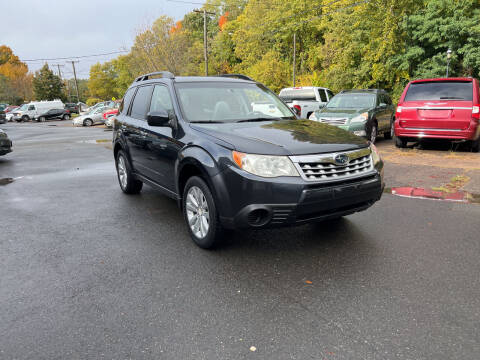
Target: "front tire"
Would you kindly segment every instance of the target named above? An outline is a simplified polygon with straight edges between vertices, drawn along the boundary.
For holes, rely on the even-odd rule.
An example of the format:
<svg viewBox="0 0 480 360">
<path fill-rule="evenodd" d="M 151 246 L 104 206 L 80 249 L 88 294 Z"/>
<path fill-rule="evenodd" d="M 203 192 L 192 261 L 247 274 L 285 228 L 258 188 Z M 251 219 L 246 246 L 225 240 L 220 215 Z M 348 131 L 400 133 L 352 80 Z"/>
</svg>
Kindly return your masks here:
<svg viewBox="0 0 480 360">
<path fill-rule="evenodd" d="M 127 158 L 124 152 L 121 150 L 117 153 L 116 160 L 116 165 L 118 181 L 122 191 L 127 194 L 139 194 L 143 186 L 143 183 L 134 177 L 130 163 Z"/>
<path fill-rule="evenodd" d="M 183 193 L 182 206 L 186 224 L 191 237 L 195 244 L 204 249 L 210 249 L 219 245 L 224 234 L 224 230 L 220 222 L 217 207 L 211 191 L 205 181 L 199 177 L 195 176 L 189 179 L 186 184 Z"/>
<path fill-rule="evenodd" d="M 83 121 L 83 126 L 87 126 L 88 127 L 93 125 L 93 121 L 91 119 L 87 119 Z"/>
<path fill-rule="evenodd" d="M 38 118 L 38 121 L 41 122 L 45 122 L 46 120 L 46 118 L 42 116 Z"/>
</svg>

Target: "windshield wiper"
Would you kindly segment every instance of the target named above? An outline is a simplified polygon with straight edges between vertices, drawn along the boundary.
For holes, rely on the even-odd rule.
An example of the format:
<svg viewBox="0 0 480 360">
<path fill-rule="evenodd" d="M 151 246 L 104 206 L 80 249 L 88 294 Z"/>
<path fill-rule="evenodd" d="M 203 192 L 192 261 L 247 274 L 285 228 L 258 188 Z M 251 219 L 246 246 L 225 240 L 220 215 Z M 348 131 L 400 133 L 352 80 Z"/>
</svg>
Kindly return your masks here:
<svg viewBox="0 0 480 360">
<path fill-rule="evenodd" d="M 257 118 L 245 119 L 237 121 L 237 123 L 246 122 L 253 122 L 268 121 L 272 121 L 277 120 L 280 118 L 270 117 L 259 117 Z"/>
<path fill-rule="evenodd" d="M 464 100 L 464 98 L 460 97 L 440 97 L 441 100 Z"/>
<path fill-rule="evenodd" d="M 198 123 L 202 124 L 215 123 L 222 123 L 224 122 L 212 120 L 211 121 L 207 120 L 204 121 L 204 120 L 200 121 L 190 121 L 190 123 Z"/>
</svg>

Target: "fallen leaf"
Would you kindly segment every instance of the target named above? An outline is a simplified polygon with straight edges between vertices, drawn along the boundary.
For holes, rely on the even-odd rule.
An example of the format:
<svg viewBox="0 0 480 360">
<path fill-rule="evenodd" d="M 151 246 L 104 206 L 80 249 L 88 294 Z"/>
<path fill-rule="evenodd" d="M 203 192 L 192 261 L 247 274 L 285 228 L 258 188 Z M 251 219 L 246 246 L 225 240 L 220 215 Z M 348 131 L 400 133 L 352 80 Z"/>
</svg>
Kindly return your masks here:
<svg viewBox="0 0 480 360">
<path fill-rule="evenodd" d="M 254 346 L 251 346 L 250 349 L 250 351 L 254 352 L 258 349 Z"/>
<path fill-rule="evenodd" d="M 308 280 L 306 280 L 305 283 L 308 284 L 313 284 L 313 282 Z"/>
</svg>

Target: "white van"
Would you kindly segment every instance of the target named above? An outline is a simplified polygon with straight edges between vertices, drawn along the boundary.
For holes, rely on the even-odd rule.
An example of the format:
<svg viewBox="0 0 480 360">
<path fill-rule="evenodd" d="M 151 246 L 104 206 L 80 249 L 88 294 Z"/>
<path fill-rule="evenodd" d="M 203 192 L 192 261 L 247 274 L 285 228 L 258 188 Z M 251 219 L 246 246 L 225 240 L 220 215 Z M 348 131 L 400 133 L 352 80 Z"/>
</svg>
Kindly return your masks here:
<svg viewBox="0 0 480 360">
<path fill-rule="evenodd" d="M 52 101 L 48 101 L 32 102 L 23 105 L 19 108 L 14 111 L 13 120 L 17 121 L 17 122 L 33 120 L 42 114 L 52 109 L 64 109 L 65 107 L 61 100 L 54 100 Z"/>
</svg>

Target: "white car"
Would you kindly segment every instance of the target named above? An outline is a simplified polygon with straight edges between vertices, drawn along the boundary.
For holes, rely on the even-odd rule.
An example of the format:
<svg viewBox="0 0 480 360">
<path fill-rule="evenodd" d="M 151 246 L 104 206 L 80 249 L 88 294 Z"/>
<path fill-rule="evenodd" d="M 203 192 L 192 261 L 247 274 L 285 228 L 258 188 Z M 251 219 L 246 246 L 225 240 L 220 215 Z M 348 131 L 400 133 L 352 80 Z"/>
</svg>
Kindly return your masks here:
<svg viewBox="0 0 480 360">
<path fill-rule="evenodd" d="M 321 87 L 314 87 L 310 86 L 308 87 L 301 87 L 285 88 L 280 91 L 279 96 L 290 108 L 295 111 L 300 118 L 304 119 L 308 119 L 313 112 L 322 108 L 334 96 L 333 92 L 329 89 Z"/>
<path fill-rule="evenodd" d="M 103 113 L 109 109 L 111 108 L 109 107 L 104 106 L 90 111 L 77 117 L 72 120 L 73 125 L 76 126 L 91 126 L 95 124 L 102 124 L 106 121 L 103 117 Z"/>
</svg>

